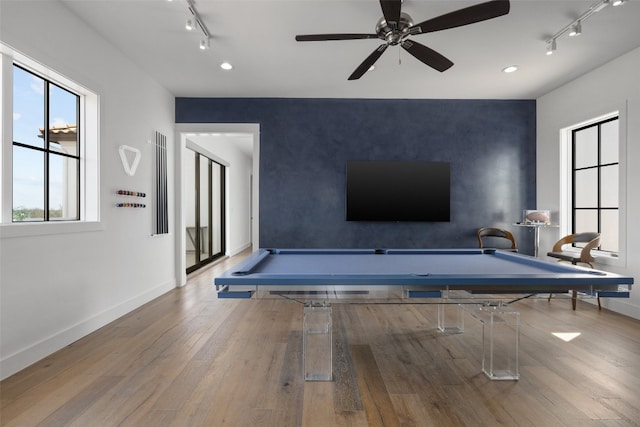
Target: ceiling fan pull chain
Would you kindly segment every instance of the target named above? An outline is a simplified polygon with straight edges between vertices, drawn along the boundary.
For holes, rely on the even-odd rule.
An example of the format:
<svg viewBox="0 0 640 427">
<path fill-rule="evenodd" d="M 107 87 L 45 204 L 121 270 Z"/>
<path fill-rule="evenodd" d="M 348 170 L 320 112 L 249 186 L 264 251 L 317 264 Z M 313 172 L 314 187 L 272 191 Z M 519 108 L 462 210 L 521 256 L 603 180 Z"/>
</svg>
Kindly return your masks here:
<svg viewBox="0 0 640 427">
<path fill-rule="evenodd" d="M 396 49 L 398 50 L 398 64 L 401 65 L 401 51 L 400 49 Z"/>
</svg>

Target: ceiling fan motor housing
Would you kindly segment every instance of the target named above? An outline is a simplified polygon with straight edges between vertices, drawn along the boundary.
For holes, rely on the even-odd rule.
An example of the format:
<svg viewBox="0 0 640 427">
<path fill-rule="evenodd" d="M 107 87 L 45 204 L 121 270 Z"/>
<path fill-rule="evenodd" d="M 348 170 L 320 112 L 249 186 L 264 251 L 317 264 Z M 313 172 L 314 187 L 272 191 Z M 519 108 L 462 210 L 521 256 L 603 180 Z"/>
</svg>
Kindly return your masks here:
<svg viewBox="0 0 640 427">
<path fill-rule="evenodd" d="M 392 28 L 396 25 L 389 25 L 384 17 L 380 18 L 376 26 L 376 33 L 380 39 L 384 40 L 391 45 L 398 45 L 405 37 L 409 35 L 409 28 L 414 25 L 412 18 L 407 13 L 401 13 L 400 20 L 398 28 Z"/>
</svg>

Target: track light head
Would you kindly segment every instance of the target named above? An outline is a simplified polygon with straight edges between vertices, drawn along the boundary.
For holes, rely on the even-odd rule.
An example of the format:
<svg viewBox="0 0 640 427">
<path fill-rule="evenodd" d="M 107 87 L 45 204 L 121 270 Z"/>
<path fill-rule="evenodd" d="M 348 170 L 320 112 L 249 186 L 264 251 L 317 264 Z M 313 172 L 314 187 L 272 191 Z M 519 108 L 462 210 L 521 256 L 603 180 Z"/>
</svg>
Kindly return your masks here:
<svg viewBox="0 0 640 427">
<path fill-rule="evenodd" d="M 569 31 L 569 36 L 573 37 L 581 35 L 582 31 L 581 21 L 579 19 L 571 28 L 570 33 Z"/>
<path fill-rule="evenodd" d="M 206 50 L 210 48 L 209 38 L 204 38 L 200 40 L 199 48 L 202 50 Z"/>
<path fill-rule="evenodd" d="M 197 25 L 195 20 L 190 18 L 186 21 L 185 25 L 185 29 L 188 31 L 192 31 L 196 29 Z"/>
<path fill-rule="evenodd" d="M 551 55 L 555 52 L 557 47 L 555 39 L 551 39 L 547 44 L 546 53 L 546 55 Z"/>
<path fill-rule="evenodd" d="M 612 3 L 613 6 L 618 6 L 623 4 L 627 1 L 625 0 L 613 0 Z"/>
</svg>

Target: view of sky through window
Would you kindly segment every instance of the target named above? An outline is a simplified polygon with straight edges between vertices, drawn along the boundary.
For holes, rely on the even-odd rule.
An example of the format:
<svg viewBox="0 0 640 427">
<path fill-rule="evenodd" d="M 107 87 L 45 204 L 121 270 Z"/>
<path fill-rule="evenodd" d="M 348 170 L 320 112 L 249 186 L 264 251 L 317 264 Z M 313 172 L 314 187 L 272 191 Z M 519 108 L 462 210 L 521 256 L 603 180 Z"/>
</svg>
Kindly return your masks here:
<svg viewBox="0 0 640 427">
<path fill-rule="evenodd" d="M 49 112 L 49 127 L 63 127 L 69 125 L 76 125 L 77 117 L 77 96 L 53 84 L 47 85 L 43 79 L 19 67 L 13 66 L 13 142 L 42 149 L 46 148 L 42 130 L 45 125 L 46 104 L 48 98 Z M 13 156 L 13 208 L 44 209 L 44 185 L 45 157 L 42 151 L 36 150 L 14 145 Z M 63 182 L 65 175 L 63 169 L 66 163 L 61 159 L 52 160 L 49 165 L 50 184 L 49 189 L 50 209 L 56 209 L 64 203 L 68 186 Z M 63 145 L 51 140 L 50 150 L 77 155 L 75 143 Z M 49 87 L 48 95 L 44 92 Z"/>
</svg>

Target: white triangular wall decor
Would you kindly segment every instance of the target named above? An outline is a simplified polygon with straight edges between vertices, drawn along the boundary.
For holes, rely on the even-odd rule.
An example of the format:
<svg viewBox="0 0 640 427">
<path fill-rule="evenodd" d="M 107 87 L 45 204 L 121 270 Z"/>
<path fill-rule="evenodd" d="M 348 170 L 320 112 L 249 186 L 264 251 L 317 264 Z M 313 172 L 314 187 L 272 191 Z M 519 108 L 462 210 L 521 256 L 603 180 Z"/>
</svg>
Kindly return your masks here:
<svg viewBox="0 0 640 427">
<path fill-rule="evenodd" d="M 119 148 L 119 152 L 123 167 L 126 173 L 130 176 L 134 176 L 141 157 L 141 151 L 135 148 L 125 145 L 121 145 Z M 127 156 L 127 152 L 134 153 L 132 161 L 129 161 L 129 157 Z"/>
</svg>

